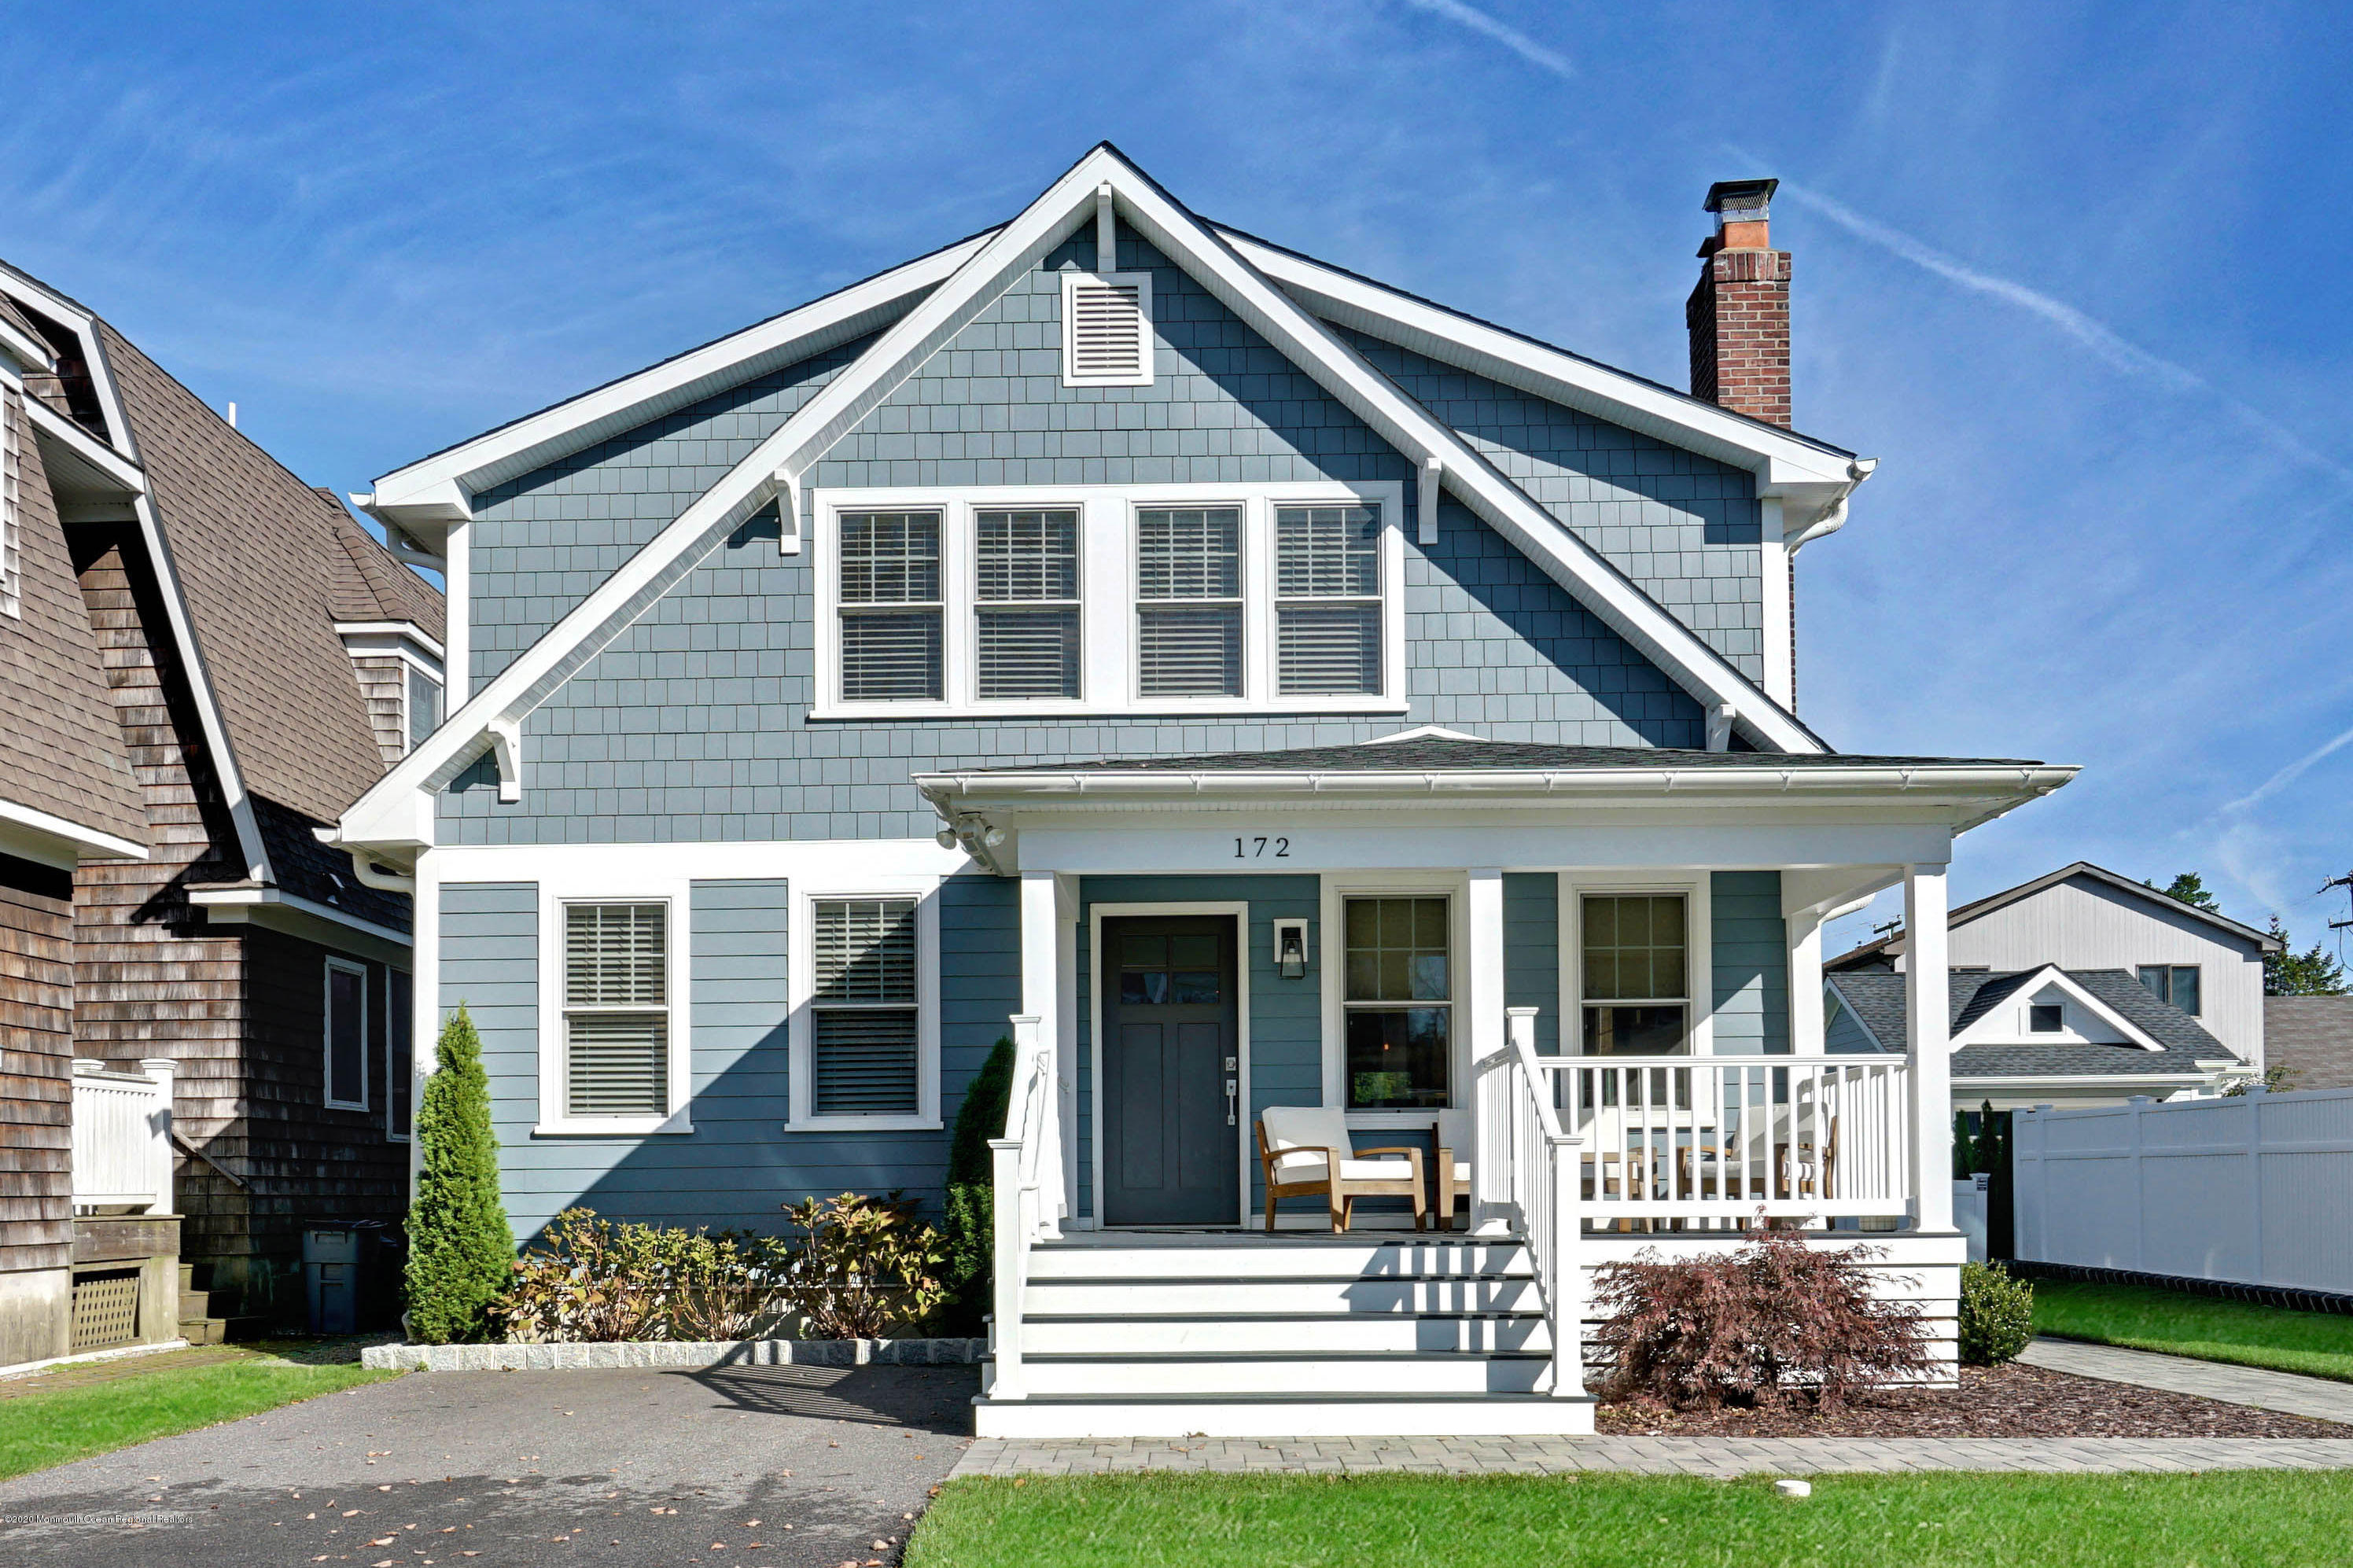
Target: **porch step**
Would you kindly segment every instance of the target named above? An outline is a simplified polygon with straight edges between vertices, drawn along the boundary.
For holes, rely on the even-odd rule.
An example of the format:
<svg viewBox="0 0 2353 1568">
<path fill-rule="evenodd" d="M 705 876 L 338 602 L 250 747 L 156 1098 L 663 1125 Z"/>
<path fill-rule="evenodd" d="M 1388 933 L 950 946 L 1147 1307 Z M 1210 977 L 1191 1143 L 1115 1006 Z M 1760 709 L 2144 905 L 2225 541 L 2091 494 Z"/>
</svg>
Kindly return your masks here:
<svg viewBox="0 0 2353 1568">
<path fill-rule="evenodd" d="M 1533 1264 L 1525 1247 L 1514 1242 L 1377 1241 L 1357 1237 L 1331 1237 L 1314 1233 L 1277 1233 L 1275 1237 L 1244 1242 L 1168 1238 L 1109 1243 L 1068 1241 L 1039 1247 L 1031 1254 L 1030 1280 L 1143 1279 L 1425 1279 L 1478 1276 L 1533 1277 Z"/>
<path fill-rule="evenodd" d="M 1024 1320 L 1028 1330 L 1050 1354 L 1096 1355 L 1121 1354 L 1140 1358 L 1211 1354 L 1265 1354 L 1281 1355 L 1420 1352 L 1480 1353 L 1504 1352 L 1549 1352 L 1550 1332 L 1541 1314 L 1534 1312 L 1342 1312 L 1333 1313 L 1228 1315 L 1030 1315 Z"/>
<path fill-rule="evenodd" d="M 192 1345 L 206 1345 L 223 1343 L 226 1336 L 226 1325 L 224 1320 L 199 1316 L 195 1318 L 183 1318 L 178 1324 L 179 1336 Z"/>
<path fill-rule="evenodd" d="M 1247 1276 L 1040 1279 L 1033 1274 L 1023 1296 L 1024 1318 L 1152 1316 L 1224 1317 L 1444 1313 L 1493 1314 L 1537 1310 L 1541 1300 L 1534 1279 L 1524 1275 L 1453 1275 L 1416 1278 L 1367 1277 L 1355 1274 L 1315 1277 Z"/>
<path fill-rule="evenodd" d="M 1393 1352 L 1322 1354 L 1077 1354 L 1041 1351 L 1025 1353 L 1022 1374 L 1032 1394 L 1057 1395 L 1182 1397 L 1220 1394 L 1465 1394 L 1533 1392 L 1550 1373 L 1548 1354 Z"/>
<path fill-rule="evenodd" d="M 1145 1400 L 1079 1396 L 1042 1396 L 1018 1400 L 975 1399 L 976 1434 L 982 1437 L 1054 1438 L 1246 1436 L 1588 1436 L 1595 1429 L 1592 1399 L 1490 1392 L 1473 1395 L 1337 1394 L 1160 1397 Z"/>
</svg>

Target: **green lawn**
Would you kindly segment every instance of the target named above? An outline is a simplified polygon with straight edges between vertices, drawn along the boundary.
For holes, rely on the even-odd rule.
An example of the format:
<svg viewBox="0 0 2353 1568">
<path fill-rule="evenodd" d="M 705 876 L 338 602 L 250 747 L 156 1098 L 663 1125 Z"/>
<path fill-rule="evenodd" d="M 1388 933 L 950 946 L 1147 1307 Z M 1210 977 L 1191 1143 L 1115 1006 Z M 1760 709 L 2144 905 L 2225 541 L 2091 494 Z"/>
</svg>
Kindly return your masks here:
<svg viewBox="0 0 2353 1568">
<path fill-rule="evenodd" d="M 50 1377 L 61 1384 L 0 1399 L 0 1479 L 113 1449 L 237 1418 L 399 1373 L 364 1370 L 355 1363 L 306 1363 L 265 1352 L 236 1360 L 182 1366 L 172 1365 L 175 1354 L 195 1356 L 202 1352 L 164 1352 L 135 1375 L 109 1375 L 74 1383 L 75 1370 Z"/>
<path fill-rule="evenodd" d="M 2035 1564 L 2040 1568 L 2076 1564 L 2294 1565 L 2344 1563 L 2353 1511 L 2353 1473 L 2243 1471 L 2197 1475 L 1939 1474 L 1817 1477 L 1810 1500 L 1780 1500 L 1764 1478 L 1731 1482 L 1659 1477 L 1221 1476 L 1166 1474 L 960 1480 L 947 1486 L 910 1540 L 907 1568 L 1377 1568 L 1408 1563 L 1765 1567 L 1782 1564 Z"/>
<path fill-rule="evenodd" d="M 2127 1347 L 2353 1381 L 2353 1316 L 2297 1311 L 2139 1287 L 2034 1280 L 2034 1324 L 2038 1331 Z"/>
</svg>

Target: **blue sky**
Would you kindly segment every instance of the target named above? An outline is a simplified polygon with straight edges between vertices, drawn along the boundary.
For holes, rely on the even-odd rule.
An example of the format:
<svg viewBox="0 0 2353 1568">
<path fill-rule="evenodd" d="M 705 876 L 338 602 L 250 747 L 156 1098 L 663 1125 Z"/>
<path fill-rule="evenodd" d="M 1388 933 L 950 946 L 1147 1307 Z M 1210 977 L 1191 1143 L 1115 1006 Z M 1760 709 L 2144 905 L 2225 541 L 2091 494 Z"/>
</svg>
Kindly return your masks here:
<svg viewBox="0 0 2353 1568">
<path fill-rule="evenodd" d="M 2158 879 L 2197 867 L 2242 919 L 2279 910 L 2309 941 L 2344 905 L 2314 890 L 2353 860 L 2342 807 L 2353 772 L 2353 419 L 2347 396 L 2349 133 L 2337 103 L 2353 49 L 2342 8 L 2253 5 L 1537 5 L 1525 0 L 1089 5 L 0 6 L 11 112 L 0 123 L 0 254 L 100 309 L 307 479 L 346 490 L 429 450 L 1005 217 L 1097 139 L 1112 138 L 1197 210 L 1645 374 L 1683 384 L 1683 316 L 1710 180 L 1770 174 L 1785 180 L 1774 235 L 1795 257 L 1798 426 L 1883 460 L 1846 530 L 1800 557 L 1800 711 L 1843 749 L 2041 757 L 2085 764 L 2075 785 L 1962 841 L 1955 893 L 1972 897 L 2079 857 Z"/>
</svg>

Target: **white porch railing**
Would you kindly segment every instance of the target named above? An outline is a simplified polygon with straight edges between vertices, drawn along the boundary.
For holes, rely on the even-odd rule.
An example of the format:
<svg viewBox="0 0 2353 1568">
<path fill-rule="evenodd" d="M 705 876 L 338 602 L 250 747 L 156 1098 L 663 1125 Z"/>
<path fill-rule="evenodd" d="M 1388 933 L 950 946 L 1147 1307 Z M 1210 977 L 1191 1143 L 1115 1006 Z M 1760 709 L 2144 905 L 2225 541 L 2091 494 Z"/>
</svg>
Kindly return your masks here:
<svg viewBox="0 0 2353 1568">
<path fill-rule="evenodd" d="M 1886 1219 L 1908 1213 L 1911 1180 L 1906 1058 L 1795 1056 L 1537 1058 L 1562 1126 L 1583 1139 L 1579 1186 L 1590 1228 L 1613 1228 L 1620 1220 L 1670 1221 L 1704 1228 L 1737 1227 L 1756 1218 Z"/>
<path fill-rule="evenodd" d="M 993 1377 L 987 1393 L 994 1399 L 1018 1399 L 1025 1394 L 1022 1361 L 1022 1307 L 1032 1246 L 1055 1234 L 1060 1209 L 1061 1160 L 1055 1107 L 1055 1075 L 1051 1051 L 1040 1044 L 1038 1016 L 1012 1017 L 1016 1054 L 1005 1137 L 991 1140 L 994 1185 Z"/>
<path fill-rule="evenodd" d="M 1507 1222 L 1525 1239 L 1554 1350 L 1549 1391 L 1556 1397 L 1580 1397 L 1584 1392 L 1582 1356 L 1585 1271 L 1577 1255 L 1580 1227 L 1577 1184 L 1580 1166 L 1578 1136 L 1564 1130 L 1534 1046 L 1535 1008 L 1507 1008 L 1506 1049 L 1487 1058 L 1479 1086 L 1481 1129 L 1477 1158 L 1502 1178 L 1482 1186 L 1502 1197 Z"/>
<path fill-rule="evenodd" d="M 110 1069 L 102 1061 L 77 1058 L 72 1064 L 72 1192 L 76 1213 L 169 1212 L 173 1206 L 172 1108 L 174 1062 L 160 1058 L 142 1060 L 140 1072 Z"/>
</svg>

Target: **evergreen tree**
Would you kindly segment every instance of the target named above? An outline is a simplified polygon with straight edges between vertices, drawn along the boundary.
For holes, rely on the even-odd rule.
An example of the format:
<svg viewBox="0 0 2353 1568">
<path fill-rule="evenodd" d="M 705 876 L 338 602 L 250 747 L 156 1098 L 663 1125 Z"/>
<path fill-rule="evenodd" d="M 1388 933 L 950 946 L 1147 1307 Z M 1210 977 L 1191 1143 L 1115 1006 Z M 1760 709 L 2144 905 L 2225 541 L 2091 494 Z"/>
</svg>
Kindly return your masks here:
<svg viewBox="0 0 2353 1568">
<path fill-rule="evenodd" d="M 2263 992 L 2269 995 L 2342 995 L 2348 993 L 2348 977 L 2342 962 L 2325 953 L 2318 942 L 2301 954 L 2295 951 L 2282 920 L 2274 914 L 2270 921 L 2269 934 L 2280 942 L 2280 951 L 2263 955 Z"/>
<path fill-rule="evenodd" d="M 2162 890 L 2166 895 L 2191 907 L 2211 912 L 2220 913 L 2219 902 L 2211 893 L 2204 888 L 2201 876 L 2197 872 L 2185 871 L 2177 875 L 2169 885 Z M 2155 887 L 2154 882 L 2145 882 L 2147 886 Z"/>
<path fill-rule="evenodd" d="M 982 1321 L 991 1308 L 994 1233 L 993 1154 L 988 1141 L 1005 1135 L 1015 1060 L 1014 1043 L 1001 1037 L 968 1089 L 954 1129 L 946 1177 L 944 1228 L 947 1257 L 942 1268 L 943 1280 L 955 1294 L 944 1310 L 947 1332 L 976 1338 L 983 1331 Z"/>
<path fill-rule="evenodd" d="M 489 1333 L 489 1307 L 508 1287 L 516 1248 L 501 1199 L 495 1138 L 479 1037 L 463 1005 L 447 1022 L 438 1043 L 436 1070 L 427 1081 L 415 1124 L 421 1149 L 421 1170 L 406 1227 L 409 1244 L 406 1275 L 409 1330 L 414 1342 L 435 1344 L 480 1341 Z"/>
</svg>

